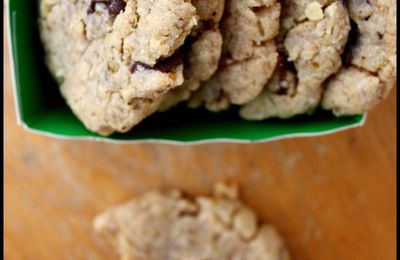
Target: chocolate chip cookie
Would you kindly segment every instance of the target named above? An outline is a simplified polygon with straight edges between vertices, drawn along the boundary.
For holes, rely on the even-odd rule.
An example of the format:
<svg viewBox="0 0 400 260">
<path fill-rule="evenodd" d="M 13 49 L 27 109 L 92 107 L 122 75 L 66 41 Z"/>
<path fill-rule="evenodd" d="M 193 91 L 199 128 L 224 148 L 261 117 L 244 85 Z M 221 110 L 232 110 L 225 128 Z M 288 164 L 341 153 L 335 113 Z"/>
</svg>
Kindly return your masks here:
<svg viewBox="0 0 400 260">
<path fill-rule="evenodd" d="M 47 62 L 51 71 L 59 82 L 62 94 L 73 111 L 88 129 L 106 136 L 114 131 L 126 132 L 148 115 L 156 111 L 165 93 L 183 83 L 183 60 L 179 51 L 186 38 L 198 24 L 196 9 L 190 2 L 183 0 L 90 0 L 78 1 L 56 0 L 40 0 L 40 21 L 41 33 L 47 56 Z"/>
</svg>

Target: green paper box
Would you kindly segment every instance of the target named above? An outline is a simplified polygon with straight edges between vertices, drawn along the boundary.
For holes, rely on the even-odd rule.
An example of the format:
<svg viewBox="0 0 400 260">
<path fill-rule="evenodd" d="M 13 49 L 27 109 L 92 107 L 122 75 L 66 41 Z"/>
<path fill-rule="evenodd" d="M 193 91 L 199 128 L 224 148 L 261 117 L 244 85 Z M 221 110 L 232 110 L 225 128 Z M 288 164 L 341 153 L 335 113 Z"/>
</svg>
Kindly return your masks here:
<svg viewBox="0 0 400 260">
<path fill-rule="evenodd" d="M 85 129 L 83 125 L 73 114 L 59 94 L 57 85 L 52 78 L 44 63 L 43 50 L 41 46 L 37 24 L 37 1 L 28 1 L 10 0 L 6 2 L 8 28 L 11 53 L 11 60 L 14 82 L 18 122 L 29 130 L 46 135 L 63 138 L 107 141 L 131 143 L 136 142 L 146 142 L 197 143 L 225 141 L 230 142 L 250 142 L 267 141 L 291 137 L 322 135 L 362 125 L 366 119 L 364 115 L 337 118 L 327 111 L 318 110 L 313 116 L 300 116 L 287 120 L 272 119 L 259 122 L 249 122 L 239 118 L 236 108 L 224 113 L 214 114 L 201 109 L 193 110 L 180 106 L 166 113 L 155 114 L 144 121 L 127 134 L 117 134 L 107 137 L 102 137 Z"/>
</svg>

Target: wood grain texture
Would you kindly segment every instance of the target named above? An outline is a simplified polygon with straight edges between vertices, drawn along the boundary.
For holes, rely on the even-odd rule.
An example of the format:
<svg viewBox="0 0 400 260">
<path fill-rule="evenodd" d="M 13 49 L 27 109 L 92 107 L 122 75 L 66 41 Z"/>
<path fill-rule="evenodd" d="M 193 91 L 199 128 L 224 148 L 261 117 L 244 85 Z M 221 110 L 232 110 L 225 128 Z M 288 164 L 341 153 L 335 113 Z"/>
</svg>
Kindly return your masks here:
<svg viewBox="0 0 400 260">
<path fill-rule="evenodd" d="M 212 144 L 182 147 L 154 144 L 132 145 L 117 145 L 91 142 L 55 140 L 29 133 L 16 124 L 7 47 L 4 49 L 5 79 L 4 84 L 5 106 L 5 166 L 4 170 L 5 190 L 5 256 L 7 260 L 28 259 L 117 259 L 116 255 L 93 234 L 91 222 L 95 215 L 110 206 L 154 188 L 178 187 L 193 193 L 209 193 L 214 182 L 221 180 L 239 182 L 242 194 L 242 199 L 253 207 L 262 219 L 277 226 L 286 240 L 293 259 L 330 260 L 344 259 L 389 260 L 395 259 L 395 187 L 396 94 L 393 90 L 390 97 L 371 112 L 364 127 L 322 137 L 285 140 L 262 144 Z"/>
</svg>

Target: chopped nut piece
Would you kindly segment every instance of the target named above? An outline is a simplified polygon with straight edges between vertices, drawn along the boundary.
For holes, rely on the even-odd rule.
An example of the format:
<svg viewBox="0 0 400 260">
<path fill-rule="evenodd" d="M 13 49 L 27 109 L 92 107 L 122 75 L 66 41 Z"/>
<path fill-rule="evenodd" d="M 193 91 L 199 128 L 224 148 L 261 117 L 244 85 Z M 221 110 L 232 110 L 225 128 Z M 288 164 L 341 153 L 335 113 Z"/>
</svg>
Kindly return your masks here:
<svg viewBox="0 0 400 260">
<path fill-rule="evenodd" d="M 322 5 L 318 2 L 315 1 L 308 5 L 305 10 L 305 14 L 308 19 L 314 21 L 318 21 L 324 18 L 323 10 L 322 9 Z"/>
</svg>

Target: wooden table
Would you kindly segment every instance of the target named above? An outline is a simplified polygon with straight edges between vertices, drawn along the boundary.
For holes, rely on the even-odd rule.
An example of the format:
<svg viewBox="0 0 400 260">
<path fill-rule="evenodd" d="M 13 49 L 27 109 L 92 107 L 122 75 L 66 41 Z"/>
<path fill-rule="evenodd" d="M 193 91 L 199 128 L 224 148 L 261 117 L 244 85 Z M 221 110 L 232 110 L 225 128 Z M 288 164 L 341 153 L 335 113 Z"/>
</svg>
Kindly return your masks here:
<svg viewBox="0 0 400 260">
<path fill-rule="evenodd" d="M 336 260 L 340 259 L 387 260 L 395 259 L 395 188 L 396 92 L 392 91 L 390 97 L 371 112 L 364 127 L 322 137 L 284 140 L 261 144 L 242 145 L 236 144 L 212 144 L 180 147 L 160 144 L 120 145 L 90 142 L 57 140 L 29 133 L 16 124 L 7 47 L 4 49 L 5 77 L 4 85 L 5 105 L 5 255 L 7 260 L 24 259 L 117 259 L 117 256 L 92 232 L 92 220 L 95 215 L 108 207 L 151 189 L 161 187 L 177 187 L 195 193 L 209 193 L 214 182 L 221 180 L 234 181 L 240 184 L 243 200 L 252 206 L 263 220 L 277 226 L 286 240 L 293 259 Z"/>
</svg>

